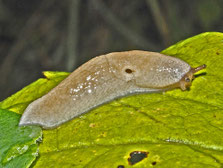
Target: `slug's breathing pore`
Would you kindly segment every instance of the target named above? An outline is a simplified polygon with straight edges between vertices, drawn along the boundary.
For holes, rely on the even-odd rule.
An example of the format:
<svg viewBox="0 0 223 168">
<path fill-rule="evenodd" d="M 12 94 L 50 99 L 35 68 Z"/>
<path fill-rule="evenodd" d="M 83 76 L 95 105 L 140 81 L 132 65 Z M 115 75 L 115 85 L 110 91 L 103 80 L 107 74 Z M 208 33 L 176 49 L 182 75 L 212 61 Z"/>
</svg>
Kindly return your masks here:
<svg viewBox="0 0 223 168">
<path fill-rule="evenodd" d="M 131 94 L 146 92 L 148 93 L 165 91 L 176 88 L 180 88 L 185 91 L 191 84 L 195 73 L 206 67 L 206 65 L 203 65 L 196 68 L 192 68 L 185 62 L 177 58 L 154 52 L 140 51 L 134 50 L 136 51 L 118 52 L 112 53 L 96 57 L 81 66 L 72 73 L 58 85 L 47 94 L 31 103 L 26 109 L 21 117 L 19 125 L 21 126 L 26 125 L 39 125 L 46 129 L 53 128 L 82 114 L 97 106 L 116 98 Z"/>
</svg>

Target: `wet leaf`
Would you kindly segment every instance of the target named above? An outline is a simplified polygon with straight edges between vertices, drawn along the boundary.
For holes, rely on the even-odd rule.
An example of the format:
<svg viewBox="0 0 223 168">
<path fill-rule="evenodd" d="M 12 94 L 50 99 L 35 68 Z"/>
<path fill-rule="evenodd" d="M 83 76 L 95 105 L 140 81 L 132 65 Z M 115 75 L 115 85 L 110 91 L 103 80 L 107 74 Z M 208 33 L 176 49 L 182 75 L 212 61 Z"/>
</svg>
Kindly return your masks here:
<svg viewBox="0 0 223 168">
<path fill-rule="evenodd" d="M 25 87 L 21 90 L 4 100 L 5 101 L 0 102 L 0 108 L 5 109 L 7 109 L 15 112 L 19 114 L 22 114 L 26 107 L 33 101 L 40 97 L 41 97 L 47 93 L 53 88 L 60 82 L 70 74 L 66 72 L 57 72 L 45 71 L 43 73 L 46 78 L 41 78 L 29 85 Z"/>
<path fill-rule="evenodd" d="M 41 138 L 41 134 L 42 132 L 40 127 L 34 126 L 22 127 L 18 127 L 18 123 L 21 116 L 21 115 L 15 113 L 7 110 L 0 109 L 0 131 L 1 129 L 0 138 L 0 167 L 29 167 L 36 158 L 38 154 L 37 146 L 36 141 Z"/>
<path fill-rule="evenodd" d="M 166 49 L 162 53 L 180 58 L 186 61 L 193 67 L 206 64 L 207 68 L 199 73 L 193 82 L 190 90 L 182 92 L 178 89 L 162 93 L 134 95 L 119 99 L 99 107 L 52 130 L 43 130 L 43 140 L 39 147 L 39 156 L 33 167 L 120 167 L 199 167 L 223 167 L 223 112 L 222 108 L 223 102 L 223 74 L 221 73 L 223 68 L 223 33 L 204 33 L 182 41 Z M 53 74 L 51 78 L 45 79 L 44 84 L 38 83 L 27 86 L 28 90 L 21 90 L 20 94 L 24 96 L 27 94 L 29 99 L 25 101 L 19 100 L 20 96 L 16 95 L 12 101 L 9 99 L 0 104 L 0 106 L 9 108 L 19 113 L 25 108 L 21 108 L 17 111 L 12 108 L 10 104 L 12 102 L 16 105 L 16 101 L 26 107 L 29 103 L 47 92 L 62 80 L 67 75 Z M 147 156 L 133 165 L 129 164 L 128 159 L 133 151 L 139 151 L 148 152 Z M 35 96 L 36 92 L 29 92 L 42 85 L 43 91 Z"/>
</svg>

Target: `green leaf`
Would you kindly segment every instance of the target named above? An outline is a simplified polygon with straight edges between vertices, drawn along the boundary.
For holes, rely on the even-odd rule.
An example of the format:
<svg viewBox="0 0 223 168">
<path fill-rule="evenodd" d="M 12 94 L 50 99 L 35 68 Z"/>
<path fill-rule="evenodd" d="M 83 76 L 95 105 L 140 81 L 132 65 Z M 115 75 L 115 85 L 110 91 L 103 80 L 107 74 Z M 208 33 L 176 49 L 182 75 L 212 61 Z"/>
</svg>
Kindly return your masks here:
<svg viewBox="0 0 223 168">
<path fill-rule="evenodd" d="M 223 102 L 223 83 L 222 79 L 223 75 L 221 72 L 223 68 L 223 33 L 211 32 L 213 33 L 204 33 L 182 41 L 166 49 L 162 53 L 180 58 L 186 61 L 193 67 L 203 64 L 207 65 L 206 69 L 199 73 L 193 82 L 189 91 L 182 91 L 178 89 L 162 93 L 134 95 L 119 99 L 99 107 L 52 130 L 43 130 L 43 140 L 39 147 L 39 157 L 32 166 L 37 167 L 117 167 L 125 166 L 125 168 L 130 167 L 223 167 L 223 112 L 222 108 Z M 20 91 L 20 96 L 18 93 L 4 101 L 0 106 L 4 107 L 11 108 L 19 103 L 26 107 L 28 103 L 42 96 L 59 83 L 67 74 L 63 75 L 55 73 L 49 75 L 47 79 L 42 79 L 43 83 L 37 81 Z M 25 108 L 19 108 L 16 112 L 21 113 Z M 35 93 L 36 88 L 41 88 L 41 92 Z"/>
<path fill-rule="evenodd" d="M 1 129 L 0 138 L 0 167 L 12 167 L 12 168 L 16 167 L 20 168 L 21 167 L 29 167 L 31 164 L 35 159 L 38 154 L 36 141 L 41 138 L 41 128 L 36 126 L 20 127 L 18 127 L 18 123 L 21 116 L 21 115 L 15 113 L 7 110 L 0 109 L 0 131 Z"/>
<path fill-rule="evenodd" d="M 5 109 L 7 109 L 15 112 L 19 114 L 22 114 L 26 107 L 33 101 L 41 97 L 47 93 L 53 88 L 60 82 L 70 74 L 66 72 L 57 72 L 45 71 L 47 72 L 43 72 L 43 73 L 46 78 L 41 78 L 29 85 L 24 88 L 13 95 L 4 100 L 5 101 L 0 102 L 0 108 Z"/>
<path fill-rule="evenodd" d="M 24 88 L 15 94 L 0 103 L 0 119 L 0 128 L 1 132 L 0 137 L 0 167 L 19 167 L 17 168 L 24 167 L 29 167 L 38 155 L 38 147 L 36 141 L 42 137 L 42 131 L 40 127 L 29 126 L 27 127 L 18 127 L 18 125 L 21 115 L 20 115 L 28 105 L 31 102 L 45 94 L 54 87 L 62 80 L 70 74 L 66 72 L 50 72 L 48 71 L 43 73 L 46 78 L 37 80 L 37 81 Z"/>
</svg>

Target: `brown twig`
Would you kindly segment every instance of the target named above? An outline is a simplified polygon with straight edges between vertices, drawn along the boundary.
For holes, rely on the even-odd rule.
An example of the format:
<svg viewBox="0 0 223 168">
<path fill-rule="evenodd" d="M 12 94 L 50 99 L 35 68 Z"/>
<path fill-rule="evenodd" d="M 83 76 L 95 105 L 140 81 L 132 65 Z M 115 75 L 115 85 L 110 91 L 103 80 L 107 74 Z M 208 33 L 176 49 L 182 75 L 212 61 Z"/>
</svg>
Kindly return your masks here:
<svg viewBox="0 0 223 168">
<path fill-rule="evenodd" d="M 70 71 L 77 67 L 78 49 L 78 37 L 79 19 L 79 12 L 80 0 L 70 0 L 69 17 L 68 29 L 67 46 L 67 56 L 66 67 L 68 71 Z"/>
<path fill-rule="evenodd" d="M 160 7 L 158 3 L 158 0 L 146 0 L 147 4 L 150 9 L 155 21 L 157 27 L 164 42 L 164 45 L 167 46 L 171 43 L 170 42 L 169 29 L 165 19 L 161 11 Z"/>
</svg>

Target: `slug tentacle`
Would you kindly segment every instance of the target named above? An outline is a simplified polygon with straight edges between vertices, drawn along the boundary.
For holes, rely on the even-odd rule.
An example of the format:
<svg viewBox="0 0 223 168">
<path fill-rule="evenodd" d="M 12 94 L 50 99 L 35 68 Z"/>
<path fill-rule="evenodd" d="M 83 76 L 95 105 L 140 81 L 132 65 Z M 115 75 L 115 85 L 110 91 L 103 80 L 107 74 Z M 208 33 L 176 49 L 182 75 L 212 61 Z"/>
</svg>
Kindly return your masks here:
<svg viewBox="0 0 223 168">
<path fill-rule="evenodd" d="M 206 68 L 206 64 L 204 64 L 195 68 L 191 68 L 191 70 L 193 74 L 201 70 Z"/>
<path fill-rule="evenodd" d="M 46 129 L 54 128 L 65 122 L 66 122 L 102 104 L 123 96 L 136 93 L 147 93 L 160 92 L 176 88 L 180 88 L 185 91 L 190 85 L 195 73 L 206 67 L 206 65 L 203 65 L 196 68 L 191 68 L 190 65 L 180 59 L 154 52 L 142 51 L 134 50 L 136 51 L 116 52 L 96 57 L 81 66 L 73 72 L 64 80 L 47 94 L 31 103 L 29 105 L 24 112 L 20 120 L 19 126 L 28 125 L 39 125 Z"/>
<path fill-rule="evenodd" d="M 192 80 L 195 78 L 194 75 L 195 73 L 207 67 L 206 66 L 205 64 L 202 65 L 195 68 L 191 68 L 189 72 L 185 74 L 181 80 L 180 81 L 180 87 L 182 91 L 183 89 L 183 91 L 190 87 L 191 85 Z"/>
</svg>

